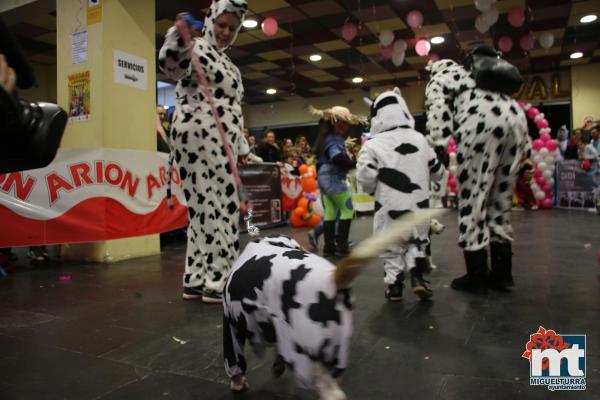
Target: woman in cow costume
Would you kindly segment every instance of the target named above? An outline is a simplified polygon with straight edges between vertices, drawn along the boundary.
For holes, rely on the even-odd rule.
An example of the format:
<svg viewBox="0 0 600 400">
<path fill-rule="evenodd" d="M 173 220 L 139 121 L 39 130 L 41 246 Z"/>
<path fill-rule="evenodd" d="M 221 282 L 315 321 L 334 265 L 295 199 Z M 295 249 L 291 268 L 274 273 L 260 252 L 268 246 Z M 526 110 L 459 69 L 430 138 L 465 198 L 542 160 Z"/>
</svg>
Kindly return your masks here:
<svg viewBox="0 0 600 400">
<path fill-rule="evenodd" d="M 459 244 L 464 250 L 467 274 L 452 281 L 452 289 L 485 293 L 488 285 L 499 290 L 512 285 L 512 248 L 513 232 L 510 222 L 512 192 L 518 168 L 522 160 L 529 157 L 530 149 L 526 117 L 516 101 L 507 93 L 501 93 L 503 83 L 500 75 L 495 81 L 485 81 L 485 71 L 476 73 L 476 57 L 491 63 L 498 63 L 502 69 L 495 69 L 518 75 L 518 71 L 501 59 L 494 49 L 482 45 L 473 51 L 464 66 L 446 58 L 430 65 L 431 78 L 426 89 L 427 127 L 431 142 L 436 146 L 436 150 L 445 150 L 452 134 L 457 144 L 459 195 Z M 488 244 L 491 251 L 491 273 L 488 278 L 487 253 Z M 482 86 L 493 87 L 498 90 L 485 90 Z"/>
<path fill-rule="evenodd" d="M 170 78 L 178 81 L 176 90 L 177 103 L 169 139 L 182 178 L 189 214 L 189 220 L 186 265 L 183 281 L 184 288 L 183 299 L 200 299 L 209 303 L 220 303 L 222 291 L 231 266 L 239 252 L 238 234 L 239 214 L 239 200 L 237 190 L 217 126 L 213 115 L 190 59 L 190 49 L 186 47 L 176 28 L 172 26 L 167 33 L 159 55 L 159 67 Z M 240 72 L 225 53 L 235 40 L 247 9 L 246 0 L 215 0 L 207 13 L 202 37 L 193 39 L 193 49 L 207 78 L 215 105 L 232 149 L 234 159 L 250 152 L 243 134 L 243 119 L 241 105 L 243 90 Z"/>
<path fill-rule="evenodd" d="M 374 232 L 380 232 L 386 229 L 387 225 L 401 216 L 417 209 L 429 207 L 429 189 L 430 173 L 434 175 L 435 180 L 440 179 L 444 172 L 443 166 L 423 135 L 414 129 L 415 122 L 399 89 L 395 87 L 393 91 L 384 92 L 373 101 L 365 99 L 371 107 L 371 139 L 364 144 L 359 155 L 356 178 L 366 192 L 375 194 Z M 412 291 L 423 299 L 431 298 L 432 292 L 422 277 L 428 268 L 425 251 L 429 241 L 429 233 L 430 225 L 427 223 L 415 230 L 412 241 L 387 252 L 384 257 L 385 283 L 389 284 L 385 296 L 392 301 L 401 301 L 405 272 L 410 272 Z"/>
</svg>

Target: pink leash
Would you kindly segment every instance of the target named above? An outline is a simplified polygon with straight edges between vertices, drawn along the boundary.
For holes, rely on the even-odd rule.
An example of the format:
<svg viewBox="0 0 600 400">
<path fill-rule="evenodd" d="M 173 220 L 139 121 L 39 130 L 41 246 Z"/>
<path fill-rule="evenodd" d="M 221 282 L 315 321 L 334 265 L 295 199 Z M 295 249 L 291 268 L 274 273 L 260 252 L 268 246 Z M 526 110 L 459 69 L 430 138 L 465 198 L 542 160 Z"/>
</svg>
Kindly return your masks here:
<svg viewBox="0 0 600 400">
<path fill-rule="evenodd" d="M 205 74 L 201 67 L 198 57 L 195 56 L 193 46 L 192 39 L 189 27 L 186 21 L 182 18 L 178 16 L 175 25 L 187 48 L 196 73 L 199 78 L 216 123 L 227 157 L 230 168 L 234 178 L 234 181 L 238 189 L 238 193 L 240 201 L 240 210 L 244 213 L 249 213 L 251 223 L 252 207 L 242 184 L 239 174 L 236 162 L 229 144 L 227 135 L 224 129 L 216 108 L 213 98 L 212 91 L 210 87 Z"/>
</svg>

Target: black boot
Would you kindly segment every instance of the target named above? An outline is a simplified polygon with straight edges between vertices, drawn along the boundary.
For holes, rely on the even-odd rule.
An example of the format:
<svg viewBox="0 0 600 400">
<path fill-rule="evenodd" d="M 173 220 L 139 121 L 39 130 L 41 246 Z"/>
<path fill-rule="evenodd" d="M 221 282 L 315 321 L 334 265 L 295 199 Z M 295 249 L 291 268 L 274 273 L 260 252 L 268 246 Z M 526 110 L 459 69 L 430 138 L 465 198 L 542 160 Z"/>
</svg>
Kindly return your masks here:
<svg viewBox="0 0 600 400">
<path fill-rule="evenodd" d="M 459 278 L 454 279 L 451 284 L 451 287 L 456 290 L 465 291 L 483 294 L 487 293 L 487 276 L 488 272 L 487 261 L 487 249 L 482 249 L 475 251 L 463 251 L 467 270 L 467 274 Z"/>
<path fill-rule="evenodd" d="M 385 293 L 385 297 L 390 301 L 394 301 L 394 302 L 402 300 L 402 294 L 404 286 L 404 273 L 402 272 L 397 275 L 395 283 L 391 285 L 388 285 L 388 288 Z"/>
<path fill-rule="evenodd" d="M 488 281 L 490 288 L 498 290 L 507 290 L 508 287 L 514 286 L 514 281 L 512 275 L 512 248 L 510 242 L 495 242 L 490 244 L 491 256 L 491 272 Z"/>
<path fill-rule="evenodd" d="M 350 228 L 352 220 L 348 219 L 346 220 L 340 220 L 338 223 L 338 231 L 336 239 L 337 243 L 336 253 L 341 256 L 347 256 L 349 253 L 348 244 L 348 240 Z"/>
<path fill-rule="evenodd" d="M 328 258 L 335 257 L 335 221 L 324 221 L 324 241 L 323 256 Z"/>
<path fill-rule="evenodd" d="M 427 281 L 423 279 L 423 275 L 426 271 L 428 266 L 427 258 L 416 258 L 416 266 L 410 270 L 411 278 L 411 285 L 414 293 L 419 296 L 422 300 L 426 300 L 432 297 L 433 293 L 431 289 L 427 285 Z"/>
</svg>

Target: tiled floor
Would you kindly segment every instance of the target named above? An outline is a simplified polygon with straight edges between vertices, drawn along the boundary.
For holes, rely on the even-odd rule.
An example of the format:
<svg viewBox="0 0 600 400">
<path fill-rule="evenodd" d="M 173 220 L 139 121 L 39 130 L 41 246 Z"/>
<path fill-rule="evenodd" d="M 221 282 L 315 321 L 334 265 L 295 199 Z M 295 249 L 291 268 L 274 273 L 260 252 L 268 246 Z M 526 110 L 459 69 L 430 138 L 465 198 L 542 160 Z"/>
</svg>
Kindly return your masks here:
<svg viewBox="0 0 600 400">
<path fill-rule="evenodd" d="M 433 303 L 421 303 L 409 292 L 401 304 L 387 304 L 383 297 L 382 267 L 376 261 L 355 281 L 355 327 L 350 364 L 342 384 L 350 399 L 493 399 L 600 398 L 600 268 L 595 257 L 600 248 L 600 217 L 589 213 L 559 211 L 513 212 L 515 229 L 519 240 L 514 246 L 516 287 L 511 294 L 493 292 L 486 296 L 459 294 L 447 286 L 465 268 L 456 242 L 456 215 L 450 212 L 443 219 L 449 229 L 434 239 L 434 260 L 439 268 L 431 277 L 435 295 Z M 16 272 L 0 280 L 0 399 L 233 399 L 226 384 L 221 351 L 221 307 L 180 300 L 185 243 L 175 243 L 158 256 L 108 265 L 69 265 L 58 262 L 35 266 L 24 260 Z M 578 393 L 550 392 L 546 388 L 529 386 L 529 363 L 521 357 L 526 342 L 539 325 L 567 334 L 587 334 L 587 391 Z M 278 380 L 270 377 L 271 353 L 263 360 L 250 356 L 250 390 L 236 399 L 314 399 L 314 393 L 297 389 L 289 374 Z M 350 236 L 357 242 L 371 232 L 371 218 L 356 219 Z M 274 230 L 292 234 L 305 244 L 305 232 L 283 228 Z M 70 281 L 59 281 L 60 275 L 70 275 Z"/>
</svg>

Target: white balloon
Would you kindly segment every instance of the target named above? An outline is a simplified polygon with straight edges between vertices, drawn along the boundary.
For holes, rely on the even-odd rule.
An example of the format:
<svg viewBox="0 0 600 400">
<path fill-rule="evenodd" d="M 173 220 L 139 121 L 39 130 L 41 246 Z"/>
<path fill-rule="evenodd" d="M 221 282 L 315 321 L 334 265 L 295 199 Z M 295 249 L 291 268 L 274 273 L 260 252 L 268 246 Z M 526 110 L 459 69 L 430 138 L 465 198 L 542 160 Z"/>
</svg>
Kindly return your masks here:
<svg viewBox="0 0 600 400">
<path fill-rule="evenodd" d="M 408 46 L 406 41 L 399 39 L 394 44 L 394 48 L 393 46 L 394 53 L 398 54 L 401 53 L 405 53 L 405 50 L 406 52 Z"/>
<path fill-rule="evenodd" d="M 392 30 L 388 29 L 383 29 L 385 30 L 382 30 L 379 36 L 380 41 L 383 46 L 386 47 L 390 45 L 393 42 L 394 38 L 394 34 Z"/>
<path fill-rule="evenodd" d="M 538 200 L 543 200 L 546 196 L 544 192 L 540 190 L 540 191 L 535 192 L 535 198 Z"/>
<path fill-rule="evenodd" d="M 552 170 L 546 169 L 548 170 L 543 171 L 543 175 L 546 179 L 550 179 L 554 175 L 554 171 Z"/>
<path fill-rule="evenodd" d="M 551 177 L 547 179 L 547 181 L 550 185 L 554 185 L 555 181 L 554 177 Z"/>
<path fill-rule="evenodd" d="M 394 53 L 392 57 L 392 62 L 396 67 L 400 67 L 403 63 L 405 58 L 405 53 L 401 52 L 403 53 Z"/>
<path fill-rule="evenodd" d="M 539 168 L 542 172 L 543 171 L 547 168 L 547 164 L 546 163 L 542 161 L 543 162 L 541 162 L 537 164 L 538 170 Z"/>
<path fill-rule="evenodd" d="M 474 3 L 475 6 L 479 11 L 484 12 L 488 10 L 493 2 L 493 0 L 475 0 Z"/>
<path fill-rule="evenodd" d="M 542 119 L 545 118 L 545 114 L 543 113 L 539 113 L 534 119 L 535 122 L 537 122 Z"/>
<path fill-rule="evenodd" d="M 532 190 L 534 193 L 540 190 L 539 186 L 537 184 L 534 180 L 532 180 L 530 186 Z"/>
<path fill-rule="evenodd" d="M 539 163 L 544 161 L 543 157 L 539 154 L 535 154 L 537 155 L 533 156 L 533 161 L 536 163 L 534 164 L 539 164 Z"/>
<path fill-rule="evenodd" d="M 549 154 L 545 159 L 546 163 L 551 166 L 553 167 L 555 163 L 556 159 L 554 155 L 553 154 Z"/>
<path fill-rule="evenodd" d="M 481 15 L 480 15 L 476 17 L 475 24 L 475 28 L 482 34 L 488 31 L 490 27 L 488 24 L 486 24 Z"/>
<path fill-rule="evenodd" d="M 449 169 L 450 173 L 452 173 L 452 175 L 456 176 L 457 170 L 457 166 L 450 166 Z"/>
<path fill-rule="evenodd" d="M 549 154 L 549 150 L 545 147 L 539 150 L 539 154 L 543 156 L 545 156 Z"/>
<path fill-rule="evenodd" d="M 551 48 L 554 43 L 555 38 L 554 37 L 553 33 L 549 32 L 544 32 L 540 35 L 539 40 L 540 44 L 544 49 L 548 49 Z"/>
<path fill-rule="evenodd" d="M 549 128 L 543 128 L 539 130 L 540 135 L 545 134 L 549 134 L 551 133 L 551 129 Z"/>
<path fill-rule="evenodd" d="M 451 163 L 457 161 L 457 154 L 454 152 L 450 153 L 449 154 L 449 158 Z"/>
<path fill-rule="evenodd" d="M 482 14 L 482 18 L 487 25 L 491 26 L 495 24 L 498 21 L 499 17 L 499 12 L 497 8 L 495 7 L 490 7 L 489 9 Z"/>
</svg>

